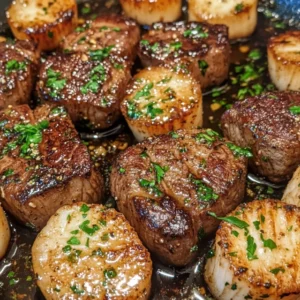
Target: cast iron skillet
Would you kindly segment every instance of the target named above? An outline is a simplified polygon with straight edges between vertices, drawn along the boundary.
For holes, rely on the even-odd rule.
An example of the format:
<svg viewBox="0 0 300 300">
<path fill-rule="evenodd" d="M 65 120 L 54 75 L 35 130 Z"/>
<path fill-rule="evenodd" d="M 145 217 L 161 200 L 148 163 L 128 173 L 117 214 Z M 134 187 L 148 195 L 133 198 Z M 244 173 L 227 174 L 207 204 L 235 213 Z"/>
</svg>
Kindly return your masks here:
<svg viewBox="0 0 300 300">
<path fill-rule="evenodd" d="M 31 247 L 36 235 L 32 230 L 20 225 L 9 216 L 12 234 L 10 246 L 6 256 L 0 263 L 0 299 L 44 299 L 36 286 L 31 263 Z M 213 237 L 207 237 L 202 241 L 198 258 L 194 263 L 184 268 L 175 268 L 162 265 L 157 258 L 153 256 L 154 266 L 152 285 L 152 299 L 158 300 L 171 299 L 212 299 L 209 294 L 203 295 L 207 289 L 203 280 L 202 271 L 206 255 L 213 241 Z M 261 58 L 253 63 L 258 67 L 266 67 L 266 42 L 269 37 L 283 29 L 273 29 L 279 20 L 270 17 L 266 19 L 265 15 L 269 15 L 269 0 L 261 1 L 258 29 L 251 38 L 233 43 L 232 47 L 230 76 L 235 77 L 235 65 L 249 63 L 248 52 L 254 49 L 259 49 L 263 54 Z M 236 85 L 232 85 L 229 79 L 219 90 L 213 89 L 204 93 L 204 127 L 219 131 L 219 121 L 222 114 L 230 104 L 239 100 L 235 99 L 240 87 Z M 98 158 L 98 166 L 107 178 L 108 170 L 111 161 L 118 152 L 114 146 L 115 141 L 122 141 L 125 145 L 134 142 L 133 137 L 122 119 L 115 127 L 118 134 L 111 135 L 114 131 L 105 133 L 106 139 L 99 139 L 91 133 L 81 132 L 82 137 L 90 139 L 90 149 L 100 144 L 107 149 L 109 154 L 104 158 Z M 245 201 L 257 198 L 281 198 L 281 190 L 276 190 L 264 185 L 254 183 L 255 178 L 247 181 L 248 190 L 253 191 L 247 195 Z M 106 0 L 111 5 L 106 5 L 104 0 L 90 1 L 92 7 L 91 14 L 98 14 L 110 12 L 121 12 L 117 0 Z M 4 21 L 0 25 L 0 35 L 12 36 L 5 22 L 5 9 L 11 0 L 0 0 L 0 20 Z M 250 85 L 258 83 L 265 87 L 270 83 L 266 69 L 259 79 L 250 83 Z M 113 207 L 114 203 L 107 190 L 107 204 Z M 212 103 L 219 103 L 220 108 L 214 112 L 211 108 Z M 183 9 L 182 19 L 185 19 L 186 5 Z M 79 4 L 80 11 L 83 4 Z M 247 53 L 241 53 L 248 49 Z M 138 62 L 135 69 L 139 67 Z"/>
</svg>

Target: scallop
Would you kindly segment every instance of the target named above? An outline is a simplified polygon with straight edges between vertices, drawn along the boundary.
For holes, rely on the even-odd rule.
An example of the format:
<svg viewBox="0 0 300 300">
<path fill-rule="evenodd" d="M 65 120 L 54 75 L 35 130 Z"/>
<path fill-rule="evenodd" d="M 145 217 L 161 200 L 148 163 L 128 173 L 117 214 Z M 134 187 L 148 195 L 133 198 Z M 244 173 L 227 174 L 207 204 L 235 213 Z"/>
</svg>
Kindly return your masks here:
<svg viewBox="0 0 300 300">
<path fill-rule="evenodd" d="M 58 46 L 64 36 L 73 31 L 77 23 L 77 5 L 75 0 L 14 0 L 6 12 L 8 23 L 15 37 L 21 40 L 31 39 L 38 43 L 40 50 L 52 50 Z"/>
<path fill-rule="evenodd" d="M 151 286 L 152 264 L 149 253 L 123 215 L 114 209 L 109 209 L 101 205 L 88 205 L 84 203 L 63 206 L 53 215 L 35 240 L 32 249 L 33 270 L 37 275 L 37 283 L 46 299 L 148 299 Z"/>
<path fill-rule="evenodd" d="M 268 46 L 268 67 L 270 76 L 272 81 L 276 87 L 280 90 L 289 90 L 300 91 L 300 31 L 290 31 L 280 35 L 272 37 L 269 41 Z"/>
<path fill-rule="evenodd" d="M 230 0 L 226 1 L 220 0 L 189 0 L 188 15 L 190 21 L 206 21 L 213 24 L 224 24 L 228 26 L 229 30 L 229 38 L 231 39 L 244 38 L 251 35 L 254 31 L 256 27 L 257 23 L 257 6 L 258 0 Z"/>
<path fill-rule="evenodd" d="M 138 141 L 141 141 L 147 137 L 163 134 L 179 129 L 190 129 L 202 126 L 202 96 L 200 84 L 195 78 L 185 64 L 179 63 L 172 68 L 161 66 L 150 67 L 143 70 L 136 74 L 133 79 L 127 90 L 126 95 L 121 104 L 121 110 L 131 130 Z"/>
<path fill-rule="evenodd" d="M 298 167 L 298 168 L 294 173 L 293 177 L 292 178 L 289 182 L 284 192 L 284 194 L 281 200 L 289 204 L 293 204 L 299 206 L 300 206 L 300 167 Z"/>
<path fill-rule="evenodd" d="M 141 24 L 150 25 L 156 22 L 171 22 L 177 20 L 181 16 L 181 12 L 182 0 L 158 0 L 154 1 L 150 0 L 120 0 L 121 5 L 126 15 L 134 19 Z"/>
<path fill-rule="evenodd" d="M 218 218 L 223 220 L 216 234 L 215 242 L 209 253 L 204 273 L 205 279 L 213 296 L 217 299 L 228 300 L 232 299 L 236 300 L 249 299 L 257 300 L 262 299 L 274 300 L 281 299 L 300 299 L 300 272 L 298 272 L 300 265 L 299 257 L 300 253 L 300 208 L 294 205 L 289 205 L 277 200 L 266 199 L 242 204 L 225 218 Z M 208 213 L 212 216 L 217 217 L 214 213 Z"/>
<path fill-rule="evenodd" d="M 10 238 L 10 230 L 8 222 L 5 214 L 1 206 L 0 207 L 0 258 L 1 260 L 4 256 L 7 250 L 9 244 Z"/>
</svg>

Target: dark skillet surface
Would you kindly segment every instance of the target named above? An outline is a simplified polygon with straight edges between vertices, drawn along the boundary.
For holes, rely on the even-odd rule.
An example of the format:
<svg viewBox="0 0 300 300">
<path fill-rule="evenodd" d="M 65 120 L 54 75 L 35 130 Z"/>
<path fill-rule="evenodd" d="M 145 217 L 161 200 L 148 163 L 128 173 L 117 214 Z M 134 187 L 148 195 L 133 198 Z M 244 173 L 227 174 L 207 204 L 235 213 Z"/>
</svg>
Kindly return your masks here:
<svg viewBox="0 0 300 300">
<path fill-rule="evenodd" d="M 12 237 L 9 249 L 7 255 L 0 263 L 0 300 L 13 299 L 44 299 L 40 292 L 36 287 L 32 270 L 30 250 L 36 234 L 31 230 L 19 225 L 10 217 Z M 158 300 L 171 299 L 212 299 L 201 295 L 205 287 L 203 280 L 202 273 L 203 262 L 212 242 L 211 236 L 201 242 L 198 259 L 193 264 L 182 269 L 177 269 L 163 265 L 153 256 L 154 268 L 152 284 L 152 299 Z M 266 18 L 260 12 L 258 28 L 253 36 L 248 40 L 232 44 L 231 67 L 231 72 L 234 72 L 235 65 L 246 63 L 247 55 L 239 51 L 239 46 L 248 46 L 252 49 L 260 49 L 264 54 L 262 58 L 254 63 L 259 66 L 266 66 L 266 42 L 268 37 L 283 30 L 279 30 L 274 31 L 273 26 L 277 22 Z M 204 106 L 204 127 L 209 127 L 219 131 L 219 123 L 220 117 L 225 110 L 225 106 L 213 112 L 211 106 L 213 99 L 211 92 L 209 90 L 204 96 L 203 102 Z M 280 198 L 280 192 L 276 193 L 262 186 L 257 186 L 250 182 L 248 182 L 246 201 L 256 198 L 262 199 L 267 197 Z M 112 11 L 113 12 L 119 11 L 118 5 L 112 0 L 105 2 L 113 5 L 109 9 L 104 5 L 104 1 L 91 1 L 95 7 L 91 13 Z M 237 93 L 239 86 L 233 86 L 226 82 L 224 87 L 230 89 L 218 98 L 226 99 L 228 104 L 233 102 L 233 98 Z M 103 142 L 99 142 L 104 148 L 116 139 L 130 141 L 134 140 L 125 125 L 125 130 L 121 135 L 112 137 Z M 117 150 L 103 159 L 98 159 L 100 167 L 104 174 L 108 174 L 107 169 Z M 5 15 L 4 10 L 11 0 L 1 0 L 0 5 L 0 20 L 5 20 Z M 265 86 L 270 82 L 266 70 L 265 70 L 262 76 L 252 84 L 260 82 Z M 6 23 L 0 24 L 0 35 L 10 35 Z M 107 198 L 110 205 L 111 201 L 107 192 Z M 125 123 L 121 119 L 120 124 Z"/>
</svg>

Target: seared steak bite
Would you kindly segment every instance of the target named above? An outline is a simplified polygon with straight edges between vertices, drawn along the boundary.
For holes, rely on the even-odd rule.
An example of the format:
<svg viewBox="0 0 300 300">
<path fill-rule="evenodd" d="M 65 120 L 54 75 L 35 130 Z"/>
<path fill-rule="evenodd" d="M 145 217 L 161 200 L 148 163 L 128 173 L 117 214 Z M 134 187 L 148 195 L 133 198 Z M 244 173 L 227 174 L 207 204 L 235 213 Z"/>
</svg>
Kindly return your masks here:
<svg viewBox="0 0 300 300">
<path fill-rule="evenodd" d="M 52 108 L 47 105 L 42 106 L 33 111 L 26 105 L 10 107 L 0 112 L 0 152 L 1 156 L 0 165 L 0 178 L 1 200 L 3 206 L 21 222 L 32 226 L 40 230 L 56 210 L 63 205 L 81 201 L 91 203 L 100 201 L 102 197 L 103 181 L 100 175 L 94 171 L 90 157 L 86 146 L 82 144 L 64 108 L 59 106 Z"/>
<path fill-rule="evenodd" d="M 138 54 L 144 66 L 157 65 L 185 57 L 191 59 L 200 69 L 199 77 L 202 88 L 222 83 L 228 77 L 229 63 L 229 57 L 230 47 L 228 39 L 228 28 L 224 25 L 213 25 L 204 23 L 192 22 L 187 23 L 183 22 L 176 22 L 172 23 L 155 23 L 148 32 L 143 35 L 139 45 Z"/>
<path fill-rule="evenodd" d="M 241 102 L 238 102 L 222 116 L 222 128 L 224 135 L 234 143 L 242 147 L 250 147 L 253 153 L 253 159 L 250 160 L 250 166 L 256 171 L 270 180 L 276 182 L 287 180 L 290 178 L 300 163 L 300 119 L 299 115 L 300 111 L 300 93 L 292 92 L 273 92 L 258 96 L 249 98 Z"/>
<path fill-rule="evenodd" d="M 84 24 L 76 28 L 74 32 L 66 37 L 62 43 L 61 46 L 64 51 L 68 53 L 77 52 L 81 52 L 88 53 L 89 51 L 102 50 L 103 48 L 115 46 L 111 50 L 112 54 L 116 55 L 125 60 L 133 61 L 135 58 L 137 50 L 137 46 L 140 38 L 140 30 L 136 23 L 132 20 L 118 15 L 105 15 L 99 17 L 93 21 L 88 21 Z"/>
<path fill-rule="evenodd" d="M 10 105 L 26 104 L 29 101 L 35 82 L 39 60 L 39 52 L 36 48 L 35 44 L 29 41 L 18 41 L 15 43 L 1 42 L 0 45 L 0 110 Z"/>
<path fill-rule="evenodd" d="M 92 54 L 76 53 L 71 55 L 67 54 L 59 54 L 49 57 L 41 67 L 37 87 L 37 92 L 42 101 L 48 101 L 61 104 L 66 107 L 73 121 L 76 122 L 84 120 L 89 123 L 89 127 L 95 129 L 102 129 L 111 126 L 117 119 L 120 115 L 120 102 L 124 95 L 126 86 L 130 78 L 130 70 L 128 64 L 123 63 L 116 58 L 113 63 L 114 57 L 106 59 L 101 55 L 94 52 Z"/>
<path fill-rule="evenodd" d="M 241 155 L 248 154 L 247 150 L 235 146 L 231 143 L 220 138 L 218 134 L 211 129 L 203 130 L 179 131 L 149 139 L 126 150 L 118 157 L 113 166 L 111 176 L 111 192 L 117 201 L 118 208 L 126 217 L 138 233 L 144 244 L 164 262 L 179 266 L 187 264 L 195 257 L 198 243 L 198 233 L 211 234 L 217 227 L 218 221 L 208 216 L 206 212 L 211 211 L 221 216 L 225 215 L 237 206 L 243 199 L 245 187 L 246 167 L 247 159 Z"/>
</svg>

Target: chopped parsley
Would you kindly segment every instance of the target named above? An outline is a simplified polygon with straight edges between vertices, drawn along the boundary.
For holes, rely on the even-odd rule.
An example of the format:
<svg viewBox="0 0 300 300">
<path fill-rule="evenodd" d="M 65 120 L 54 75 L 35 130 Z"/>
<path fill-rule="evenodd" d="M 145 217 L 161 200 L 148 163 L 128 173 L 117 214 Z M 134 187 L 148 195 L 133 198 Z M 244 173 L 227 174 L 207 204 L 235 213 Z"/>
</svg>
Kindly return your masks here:
<svg viewBox="0 0 300 300">
<path fill-rule="evenodd" d="M 231 233 L 233 235 L 236 237 L 240 236 L 239 235 L 239 232 L 235 231 L 237 230 L 232 230 Z"/>
<path fill-rule="evenodd" d="M 66 110 L 63 106 L 60 106 L 53 108 L 50 113 L 49 115 L 50 117 L 61 116 L 66 116 L 67 114 Z"/>
<path fill-rule="evenodd" d="M 244 7 L 244 4 L 242 3 L 240 3 L 236 5 L 235 8 L 235 13 L 239 13 L 243 11 Z"/>
<path fill-rule="evenodd" d="M 182 43 L 178 41 L 174 42 L 169 45 L 176 51 L 178 50 L 182 47 Z"/>
<path fill-rule="evenodd" d="M 29 124 L 18 124 L 14 126 L 14 131 L 19 134 L 16 143 L 16 144 L 21 145 L 20 149 L 22 155 L 27 153 L 29 149 L 31 144 L 35 144 L 35 145 L 39 144 L 42 140 L 42 133 L 44 129 L 48 128 L 49 124 L 48 120 L 44 120 L 35 125 Z"/>
<path fill-rule="evenodd" d="M 153 119 L 158 115 L 163 113 L 163 110 L 160 108 L 153 107 L 157 104 L 153 102 L 151 102 L 145 106 L 146 110 L 146 114 L 152 119 Z"/>
<path fill-rule="evenodd" d="M 210 249 L 208 252 L 206 258 L 207 256 L 207 259 L 211 258 L 215 256 L 215 253 L 213 249 Z"/>
<path fill-rule="evenodd" d="M 86 292 L 84 290 L 79 288 L 75 285 L 71 286 L 70 287 L 73 292 L 74 293 L 80 295 L 82 295 Z"/>
<path fill-rule="evenodd" d="M 117 274 L 116 270 L 112 267 L 110 268 L 103 271 L 105 272 L 103 272 L 105 277 L 108 279 L 111 279 L 116 277 L 117 275 Z"/>
<path fill-rule="evenodd" d="M 81 13 L 84 14 L 88 14 L 92 11 L 91 10 L 90 6 L 84 6 L 83 8 L 82 6 Z"/>
<path fill-rule="evenodd" d="M 109 239 L 109 235 L 110 234 L 106 233 L 102 235 L 101 238 L 102 241 L 108 241 Z"/>
<path fill-rule="evenodd" d="M 179 134 L 176 132 L 172 131 L 168 134 L 174 139 L 175 139 L 179 138 Z"/>
<path fill-rule="evenodd" d="M 121 168 L 123 167 L 119 168 L 119 172 L 120 174 L 124 174 L 126 172 L 125 168 Z"/>
<path fill-rule="evenodd" d="M 209 66 L 207 62 L 204 60 L 198 60 L 198 66 L 201 71 L 201 73 L 204 77 Z"/>
<path fill-rule="evenodd" d="M 91 236 L 95 234 L 94 233 L 100 229 L 98 225 L 95 224 L 91 227 L 87 226 L 91 223 L 90 222 L 89 220 L 85 220 L 79 227 L 82 231 Z"/>
<path fill-rule="evenodd" d="M 161 167 L 159 164 L 153 163 L 152 164 L 155 170 L 156 176 L 156 180 L 159 184 L 161 182 L 165 175 L 165 174 L 169 169 L 169 167 L 167 166 Z"/>
<path fill-rule="evenodd" d="M 101 219 L 100 221 L 99 219 L 99 224 L 102 226 L 106 226 L 107 224 L 107 222 L 105 220 Z"/>
<path fill-rule="evenodd" d="M 3 174 L 3 176 L 8 177 L 13 175 L 14 174 L 14 170 L 12 169 L 7 169 Z"/>
<path fill-rule="evenodd" d="M 254 221 L 253 224 L 255 226 L 256 230 L 260 230 L 260 221 Z"/>
<path fill-rule="evenodd" d="M 260 60 L 258 59 L 262 58 L 262 53 L 260 49 L 255 49 L 249 52 L 251 53 L 248 54 L 248 58 L 252 59 L 253 60 Z"/>
<path fill-rule="evenodd" d="M 227 147 L 233 152 L 234 156 L 241 157 L 239 156 L 243 156 L 249 158 L 253 157 L 253 155 L 250 148 L 244 148 L 237 146 L 232 143 L 226 143 Z"/>
<path fill-rule="evenodd" d="M 129 118 L 133 119 L 137 119 L 141 117 L 142 113 L 139 111 L 138 110 L 135 103 L 132 101 L 128 101 L 127 104 L 127 114 Z"/>
<path fill-rule="evenodd" d="M 103 83 L 106 79 L 106 72 L 104 66 L 101 64 L 99 64 L 99 65 L 92 69 L 89 75 L 90 78 L 88 82 L 83 86 L 80 89 L 83 94 L 87 94 L 89 91 L 93 93 L 97 93 L 98 92 L 100 87 L 100 83 Z"/>
<path fill-rule="evenodd" d="M 149 41 L 147 40 L 141 40 L 140 43 L 141 45 L 145 46 L 149 45 Z"/>
<path fill-rule="evenodd" d="M 63 246 L 62 251 L 65 253 L 70 253 L 72 249 L 70 245 L 68 245 L 64 247 Z"/>
<path fill-rule="evenodd" d="M 5 73 L 8 74 L 9 74 L 14 71 L 22 71 L 26 69 L 26 63 L 24 62 L 18 62 L 17 60 L 13 59 L 14 60 L 10 60 L 6 63 L 5 68 Z"/>
<path fill-rule="evenodd" d="M 190 251 L 191 253 L 196 252 L 198 251 L 198 247 L 199 246 L 195 245 L 191 247 Z"/>
<path fill-rule="evenodd" d="M 297 115 L 300 114 L 300 106 L 291 106 L 289 109 L 289 111 L 293 114 Z"/>
<path fill-rule="evenodd" d="M 80 209 L 80 212 L 86 213 L 87 212 L 90 210 L 89 206 L 87 204 L 83 204 Z"/>
<path fill-rule="evenodd" d="M 49 68 L 47 71 L 47 75 L 46 88 L 47 86 L 50 90 L 50 93 L 49 93 L 51 97 L 56 97 L 58 96 L 58 92 L 62 90 L 63 89 L 65 85 L 67 80 L 63 78 L 61 78 L 61 73 L 59 72 L 54 71 L 53 69 Z"/>
<path fill-rule="evenodd" d="M 114 45 L 110 45 L 110 46 L 100 49 L 91 51 L 90 50 L 89 55 L 93 61 L 102 61 L 109 56 L 111 51 L 114 47 Z"/>
<path fill-rule="evenodd" d="M 81 256 L 82 251 L 78 250 L 74 250 L 74 248 L 71 253 L 68 256 L 68 261 L 70 261 L 72 263 L 77 263 L 79 259 L 80 254 Z"/>
<path fill-rule="evenodd" d="M 277 268 L 275 268 L 269 271 L 272 273 L 276 275 L 280 272 L 284 273 L 285 271 L 285 269 L 281 267 Z"/>
<path fill-rule="evenodd" d="M 219 196 L 215 193 L 213 189 L 207 186 L 205 183 L 198 179 L 191 177 L 191 181 L 197 188 L 197 194 L 198 200 L 206 202 L 215 201 L 217 200 Z"/>
<path fill-rule="evenodd" d="M 96 249 L 98 250 L 93 250 L 92 252 L 92 256 L 99 256 L 104 257 L 104 253 L 101 248 Z"/>
<path fill-rule="evenodd" d="M 139 179 L 139 185 L 142 187 L 147 189 L 150 193 L 154 193 L 155 195 L 159 197 L 163 195 L 163 194 L 159 189 L 157 186 L 155 181 L 153 180 L 149 181 L 145 179 Z"/>
<path fill-rule="evenodd" d="M 254 238 L 250 235 L 248 235 L 247 240 L 247 249 L 246 247 L 247 253 L 247 257 L 249 261 L 254 260 L 259 258 L 255 255 L 255 252 L 257 248 L 257 246 L 255 242 L 254 243 Z"/>
<path fill-rule="evenodd" d="M 260 236 L 260 237 L 263 242 L 263 246 L 270 249 L 271 250 L 275 249 L 276 247 L 277 249 L 277 246 L 275 242 L 271 239 L 266 239 L 266 241 L 261 233 Z"/>
<path fill-rule="evenodd" d="M 184 37 L 193 38 L 206 38 L 208 37 L 208 33 L 204 31 L 202 27 L 199 24 L 197 27 L 189 29 L 185 31 L 184 31 L 183 35 Z"/>
<path fill-rule="evenodd" d="M 151 95 L 150 91 L 153 87 L 154 86 L 153 83 L 149 83 L 147 84 L 139 91 L 138 91 L 134 97 L 134 99 L 138 100 L 139 99 L 142 97 L 147 97 Z"/>
<path fill-rule="evenodd" d="M 221 220 L 231 224 L 241 229 L 245 229 L 250 226 L 249 225 L 249 224 L 242 220 L 241 220 L 234 216 L 224 217 L 219 217 L 213 212 L 208 212 L 209 215 L 219 220 Z"/>
<path fill-rule="evenodd" d="M 80 240 L 76 237 L 74 236 L 70 238 L 67 242 L 67 244 L 72 245 L 80 245 Z"/>
<path fill-rule="evenodd" d="M 204 132 L 201 132 L 196 135 L 196 140 L 200 142 L 208 144 L 209 146 L 213 145 L 211 144 L 216 141 L 220 136 L 218 133 L 210 129 L 208 129 Z"/>
</svg>

